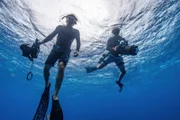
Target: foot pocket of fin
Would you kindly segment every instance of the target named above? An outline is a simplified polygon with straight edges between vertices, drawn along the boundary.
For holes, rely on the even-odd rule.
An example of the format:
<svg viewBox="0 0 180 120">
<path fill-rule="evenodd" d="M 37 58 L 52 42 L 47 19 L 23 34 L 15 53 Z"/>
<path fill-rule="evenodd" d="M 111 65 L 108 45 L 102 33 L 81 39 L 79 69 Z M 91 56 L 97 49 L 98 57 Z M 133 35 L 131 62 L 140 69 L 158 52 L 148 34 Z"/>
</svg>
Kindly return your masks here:
<svg viewBox="0 0 180 120">
<path fill-rule="evenodd" d="M 52 96 L 52 107 L 51 111 L 50 120 L 63 120 L 63 112 L 59 102 L 59 100 L 54 100 Z"/>
</svg>

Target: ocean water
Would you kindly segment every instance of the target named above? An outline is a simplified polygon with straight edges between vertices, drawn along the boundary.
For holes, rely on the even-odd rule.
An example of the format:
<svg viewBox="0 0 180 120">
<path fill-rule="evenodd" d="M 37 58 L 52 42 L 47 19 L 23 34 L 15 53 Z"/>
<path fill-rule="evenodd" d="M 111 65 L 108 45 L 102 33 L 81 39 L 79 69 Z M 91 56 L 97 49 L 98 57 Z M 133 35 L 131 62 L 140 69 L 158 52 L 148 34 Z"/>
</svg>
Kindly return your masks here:
<svg viewBox="0 0 180 120">
<path fill-rule="evenodd" d="M 64 20 L 61 19 L 63 15 L 70 13 L 76 14 L 79 20 L 75 28 L 79 29 L 81 34 L 81 47 L 79 57 L 75 58 L 71 55 L 70 59 L 65 72 L 65 77 L 59 93 L 59 98 L 64 115 L 64 120 L 180 120 L 180 38 L 180 0 L 96 0 L 15 0 L 0 0 L 0 120 L 32 120 L 35 113 L 44 88 L 44 84 L 43 71 L 44 63 L 56 39 L 56 38 L 49 42 L 41 46 L 40 54 L 35 61 L 32 71 L 34 75 L 31 81 L 26 81 L 26 76 L 30 69 L 31 63 L 27 58 L 23 57 L 19 47 L 23 43 L 33 43 L 36 38 L 42 40 L 50 33 L 54 30 L 57 25 L 64 24 Z M 120 34 L 132 45 L 138 45 L 140 50 L 137 56 L 124 56 L 127 73 L 123 79 L 124 89 L 120 94 L 118 87 L 115 82 L 118 79 L 119 71 L 115 65 L 111 64 L 101 70 L 88 74 L 85 71 L 84 67 L 87 65 L 95 65 L 103 52 L 104 52 L 107 40 L 111 35 L 110 29 L 114 26 L 118 26 L 121 30 Z M 50 81 L 52 84 L 50 92 L 51 97 L 54 90 L 55 78 L 57 71 L 57 64 L 51 71 Z M 72 52 L 75 49 L 76 43 L 74 42 L 72 46 Z M 49 106 L 47 113 L 50 114 L 51 104 L 51 100 Z"/>
</svg>

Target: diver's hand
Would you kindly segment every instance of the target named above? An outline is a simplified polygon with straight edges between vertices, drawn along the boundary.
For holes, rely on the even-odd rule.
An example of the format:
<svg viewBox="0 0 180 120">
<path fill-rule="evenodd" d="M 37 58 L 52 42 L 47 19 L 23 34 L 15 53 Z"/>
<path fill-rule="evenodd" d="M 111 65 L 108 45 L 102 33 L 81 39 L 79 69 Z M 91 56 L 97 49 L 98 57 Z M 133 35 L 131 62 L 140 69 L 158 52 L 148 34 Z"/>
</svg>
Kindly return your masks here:
<svg viewBox="0 0 180 120">
<path fill-rule="evenodd" d="M 78 51 L 75 51 L 73 55 L 75 57 L 77 57 L 79 55 Z"/>
<path fill-rule="evenodd" d="M 116 51 L 117 47 L 118 46 L 114 47 L 111 49 L 114 51 Z"/>
</svg>

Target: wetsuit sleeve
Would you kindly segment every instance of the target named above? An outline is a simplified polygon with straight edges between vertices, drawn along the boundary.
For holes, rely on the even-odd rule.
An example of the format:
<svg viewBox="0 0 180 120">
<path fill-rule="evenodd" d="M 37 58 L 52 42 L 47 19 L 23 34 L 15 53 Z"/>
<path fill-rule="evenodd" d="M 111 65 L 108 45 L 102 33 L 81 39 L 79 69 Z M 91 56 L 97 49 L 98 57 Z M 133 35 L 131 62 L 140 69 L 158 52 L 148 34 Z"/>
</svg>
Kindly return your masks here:
<svg viewBox="0 0 180 120">
<path fill-rule="evenodd" d="M 55 30 L 45 38 L 42 42 L 43 43 L 45 43 L 52 40 L 59 32 L 60 28 L 60 26 L 57 26 Z"/>
<path fill-rule="evenodd" d="M 77 29 L 76 38 L 76 50 L 79 51 L 81 45 L 80 40 L 80 33 Z"/>
<path fill-rule="evenodd" d="M 106 50 L 111 51 L 113 46 L 110 38 L 109 40 L 108 38 Z"/>
</svg>

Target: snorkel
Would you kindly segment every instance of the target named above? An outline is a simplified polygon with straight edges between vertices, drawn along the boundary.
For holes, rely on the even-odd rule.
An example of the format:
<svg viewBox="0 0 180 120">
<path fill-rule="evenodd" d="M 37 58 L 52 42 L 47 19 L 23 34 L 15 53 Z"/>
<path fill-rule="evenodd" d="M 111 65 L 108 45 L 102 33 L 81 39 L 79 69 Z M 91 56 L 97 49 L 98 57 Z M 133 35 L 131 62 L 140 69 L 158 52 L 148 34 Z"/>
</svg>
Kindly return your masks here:
<svg viewBox="0 0 180 120">
<path fill-rule="evenodd" d="M 62 19 L 66 18 L 66 22 L 69 24 L 75 25 L 75 23 L 76 25 L 78 20 L 77 17 L 73 14 L 70 14 L 63 16 Z"/>
</svg>

